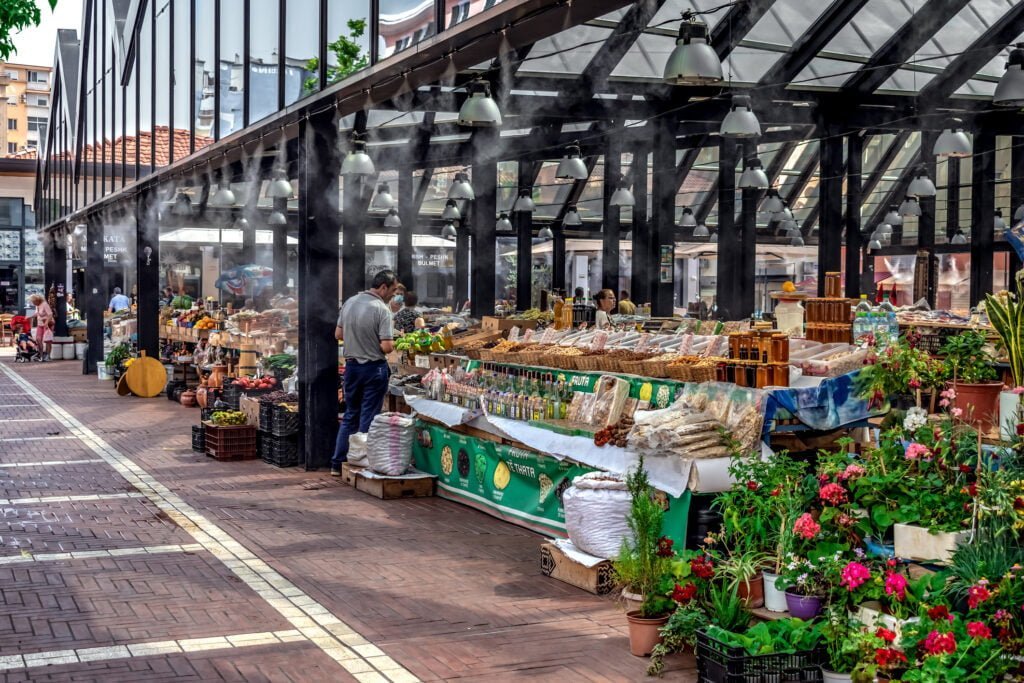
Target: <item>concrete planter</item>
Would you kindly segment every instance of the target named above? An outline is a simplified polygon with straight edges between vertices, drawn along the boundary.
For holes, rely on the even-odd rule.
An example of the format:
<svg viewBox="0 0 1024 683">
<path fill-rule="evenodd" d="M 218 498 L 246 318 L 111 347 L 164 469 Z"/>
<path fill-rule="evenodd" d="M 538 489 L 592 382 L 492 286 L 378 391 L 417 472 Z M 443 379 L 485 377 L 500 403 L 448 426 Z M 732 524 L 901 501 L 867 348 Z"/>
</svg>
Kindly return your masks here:
<svg viewBox="0 0 1024 683">
<path fill-rule="evenodd" d="M 905 559 L 924 561 L 948 562 L 960 543 L 965 542 L 968 536 L 968 532 L 942 532 L 932 533 L 926 528 L 914 525 L 902 524 L 895 524 L 894 529 L 895 551 L 896 556 Z"/>
</svg>

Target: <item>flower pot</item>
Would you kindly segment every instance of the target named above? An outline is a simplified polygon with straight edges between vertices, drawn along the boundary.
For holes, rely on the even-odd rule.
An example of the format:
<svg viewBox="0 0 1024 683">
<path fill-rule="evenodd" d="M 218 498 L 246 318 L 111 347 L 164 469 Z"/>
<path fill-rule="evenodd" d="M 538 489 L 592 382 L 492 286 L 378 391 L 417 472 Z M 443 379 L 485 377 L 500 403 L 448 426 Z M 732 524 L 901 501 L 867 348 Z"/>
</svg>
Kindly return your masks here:
<svg viewBox="0 0 1024 683">
<path fill-rule="evenodd" d="M 894 524 L 895 554 L 901 558 L 922 561 L 948 562 L 960 543 L 966 541 L 968 536 L 967 532 L 942 532 L 932 533 L 926 528 L 914 525 L 904 524 Z"/>
<path fill-rule="evenodd" d="M 818 616 L 822 610 L 823 606 L 822 598 L 817 596 L 803 596 L 787 591 L 785 595 L 788 608 L 791 616 L 795 618 L 806 620 L 811 620 Z"/>
<path fill-rule="evenodd" d="M 1000 435 L 1001 439 L 1008 441 L 1014 440 L 1017 435 L 1017 426 L 1021 421 L 1022 416 L 1021 405 L 1021 395 L 1011 391 L 1002 391 L 999 395 L 999 421 Z"/>
<path fill-rule="evenodd" d="M 877 626 L 885 627 L 897 634 L 897 640 L 902 636 L 902 629 L 908 624 L 920 621 L 916 616 L 905 619 L 900 619 L 890 614 L 886 613 L 885 608 L 879 600 L 869 600 L 858 606 L 855 611 L 851 610 L 849 614 L 850 618 L 855 620 L 864 625 L 873 628 Z"/>
<path fill-rule="evenodd" d="M 868 555 L 885 559 L 896 557 L 894 544 L 881 542 L 870 535 L 862 539 Z"/>
<path fill-rule="evenodd" d="M 747 608 L 759 608 L 764 606 L 765 602 L 765 583 L 763 573 L 758 573 L 747 581 L 740 581 L 737 588 L 738 596 L 745 601 Z"/>
<path fill-rule="evenodd" d="M 999 396 L 1003 386 L 1000 382 L 976 384 L 961 383 L 958 382 L 951 384 L 956 393 L 953 403 L 953 407 L 961 409 L 963 419 L 976 425 L 990 425 L 998 416 Z"/>
<path fill-rule="evenodd" d="M 786 612 L 788 608 L 784 590 L 777 589 L 775 585 L 778 575 L 764 570 L 762 575 L 763 579 L 762 583 L 763 587 L 764 607 L 770 611 L 775 612 Z"/>
<path fill-rule="evenodd" d="M 621 597 L 626 613 L 637 611 L 639 611 L 642 605 L 644 598 L 642 594 L 634 593 L 625 588 L 623 588 L 621 592 Z"/>
<path fill-rule="evenodd" d="M 629 630 L 630 651 L 632 655 L 641 657 L 650 655 L 655 645 L 663 641 L 659 629 L 667 623 L 669 617 L 665 616 L 657 618 L 642 618 L 639 611 L 631 611 L 626 614 Z"/>
<path fill-rule="evenodd" d="M 823 683 L 852 683 L 852 674 L 848 673 L 843 673 L 831 671 L 823 667 L 822 666 Z"/>
</svg>

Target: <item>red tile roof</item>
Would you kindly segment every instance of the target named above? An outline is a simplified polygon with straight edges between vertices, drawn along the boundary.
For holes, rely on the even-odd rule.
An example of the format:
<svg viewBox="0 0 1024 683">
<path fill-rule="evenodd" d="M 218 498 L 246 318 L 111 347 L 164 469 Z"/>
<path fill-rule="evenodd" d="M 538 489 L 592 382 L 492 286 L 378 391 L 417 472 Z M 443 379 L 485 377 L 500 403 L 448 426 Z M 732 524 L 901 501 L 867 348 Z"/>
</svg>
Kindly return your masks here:
<svg viewBox="0 0 1024 683">
<path fill-rule="evenodd" d="M 112 142 L 107 139 L 97 145 L 86 145 L 83 149 L 83 160 L 87 162 L 100 161 L 110 163 L 119 163 L 122 159 L 122 153 L 129 164 L 134 162 L 137 147 L 141 163 L 148 164 L 153 151 L 154 135 L 149 131 L 142 131 L 137 140 L 135 136 L 119 137 Z M 170 150 L 170 129 L 166 126 L 157 126 L 155 130 L 156 148 L 156 166 L 163 166 L 171 163 Z M 174 129 L 174 159 L 177 160 L 190 155 L 190 131 L 183 129 Z M 197 136 L 195 140 L 195 148 L 199 149 L 213 143 L 213 137 Z"/>
</svg>

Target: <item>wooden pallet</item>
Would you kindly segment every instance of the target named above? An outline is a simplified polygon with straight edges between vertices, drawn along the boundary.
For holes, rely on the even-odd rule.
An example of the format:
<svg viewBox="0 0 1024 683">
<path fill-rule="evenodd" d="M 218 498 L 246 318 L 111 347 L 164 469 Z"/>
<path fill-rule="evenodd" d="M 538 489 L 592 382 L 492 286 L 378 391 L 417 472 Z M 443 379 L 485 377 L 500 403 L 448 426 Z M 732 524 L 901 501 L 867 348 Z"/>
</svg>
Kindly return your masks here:
<svg viewBox="0 0 1024 683">
<path fill-rule="evenodd" d="M 407 498 L 430 497 L 434 495 L 436 477 L 428 477 L 413 479 L 391 478 L 371 478 L 361 475 L 365 468 L 343 463 L 342 468 L 342 481 L 358 490 L 383 500 L 389 500 Z"/>
<path fill-rule="evenodd" d="M 611 593 L 615 587 L 614 573 L 611 561 L 605 560 L 592 567 L 587 567 L 572 560 L 552 543 L 541 543 L 541 571 L 545 575 L 596 595 L 605 595 Z"/>
</svg>

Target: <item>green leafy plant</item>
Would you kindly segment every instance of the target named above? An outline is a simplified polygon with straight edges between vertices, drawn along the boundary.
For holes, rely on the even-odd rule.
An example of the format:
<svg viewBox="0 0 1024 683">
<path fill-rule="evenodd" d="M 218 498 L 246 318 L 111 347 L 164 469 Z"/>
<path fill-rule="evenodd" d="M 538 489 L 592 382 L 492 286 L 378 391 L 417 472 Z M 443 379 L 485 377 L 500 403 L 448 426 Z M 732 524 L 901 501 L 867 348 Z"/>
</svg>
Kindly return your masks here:
<svg viewBox="0 0 1024 683">
<path fill-rule="evenodd" d="M 631 497 L 631 505 L 627 522 L 632 535 L 625 539 L 614 565 L 619 582 L 632 592 L 642 595 L 644 600 L 640 610 L 642 618 L 654 618 L 667 614 L 675 605 L 663 592 L 659 593 L 659 587 L 670 573 L 672 553 L 659 550 L 664 511 L 656 501 L 641 457 L 636 468 L 629 473 L 626 480 Z"/>
<path fill-rule="evenodd" d="M 882 407 L 888 399 L 902 395 L 919 396 L 920 391 L 932 391 L 942 386 L 947 379 L 945 366 L 916 345 L 917 336 L 912 334 L 892 339 L 881 339 L 872 344 L 866 363 L 855 379 L 855 391 L 873 407 Z"/>
<path fill-rule="evenodd" d="M 751 621 L 751 615 L 744 602 L 735 591 L 722 584 L 712 586 L 708 602 L 708 613 L 711 623 L 727 631 L 739 631 L 745 629 Z"/>
<path fill-rule="evenodd" d="M 7 61 L 16 51 L 13 38 L 23 29 L 38 25 L 41 20 L 41 13 L 36 0 L 3 0 L 0 4 L 0 61 Z M 51 10 L 55 8 L 58 0 L 47 0 Z"/>
<path fill-rule="evenodd" d="M 660 676 L 664 668 L 664 659 L 669 655 L 681 651 L 686 647 L 691 647 L 695 645 L 697 632 L 709 626 L 709 618 L 704 608 L 693 602 L 690 606 L 680 607 L 673 612 L 668 621 L 659 631 L 662 641 L 653 648 L 650 659 L 647 674 L 653 676 Z"/>
<path fill-rule="evenodd" d="M 996 295 L 986 295 L 986 314 L 999 336 L 1006 352 L 1015 387 L 1024 385 L 1024 288 L 1018 280 L 1016 293 L 1002 292 Z"/>
<path fill-rule="evenodd" d="M 706 628 L 706 634 L 730 647 L 742 648 L 747 655 L 784 654 L 813 650 L 820 644 L 822 633 L 822 624 L 813 622 L 809 622 L 794 618 L 785 618 L 780 620 L 762 622 L 742 632 L 716 624 Z"/>
<path fill-rule="evenodd" d="M 857 621 L 850 618 L 848 611 L 844 608 L 833 605 L 826 611 L 825 618 L 821 626 L 821 634 L 828 658 L 828 670 L 840 673 L 850 673 L 857 666 L 859 659 L 859 653 L 854 640 L 861 630 L 861 625 Z"/>
<path fill-rule="evenodd" d="M 945 357 L 945 361 L 950 368 L 953 381 L 972 384 L 993 382 L 998 380 L 998 376 L 994 367 L 995 357 L 988 345 L 987 338 L 981 332 L 971 330 L 949 337 L 939 352 Z"/>
<path fill-rule="evenodd" d="M 328 49 L 334 54 L 336 63 L 327 67 L 327 84 L 333 84 L 358 71 L 367 67 L 369 63 L 368 56 L 362 54 L 362 49 L 357 41 L 365 34 L 367 23 L 365 19 L 350 19 L 347 23 L 349 36 L 341 35 L 333 42 L 328 44 Z M 306 95 L 316 91 L 319 86 L 318 76 L 307 78 L 304 84 L 304 91 Z M 315 73 L 319 70 L 319 58 L 315 57 L 307 60 L 305 67 L 307 71 Z"/>
<path fill-rule="evenodd" d="M 999 681 L 1016 662 L 1005 656 L 1006 651 L 989 625 L 974 615 L 962 616 L 944 609 L 921 609 L 918 621 L 905 626 L 900 644 L 909 661 L 907 667 L 900 680 L 904 683 L 946 683 L 953 681 L 972 683 Z"/>
<path fill-rule="evenodd" d="M 125 343 L 120 343 L 113 348 L 106 357 L 105 364 L 107 367 L 112 369 L 118 367 L 126 360 L 131 357 L 131 351 L 129 345 Z"/>
</svg>

